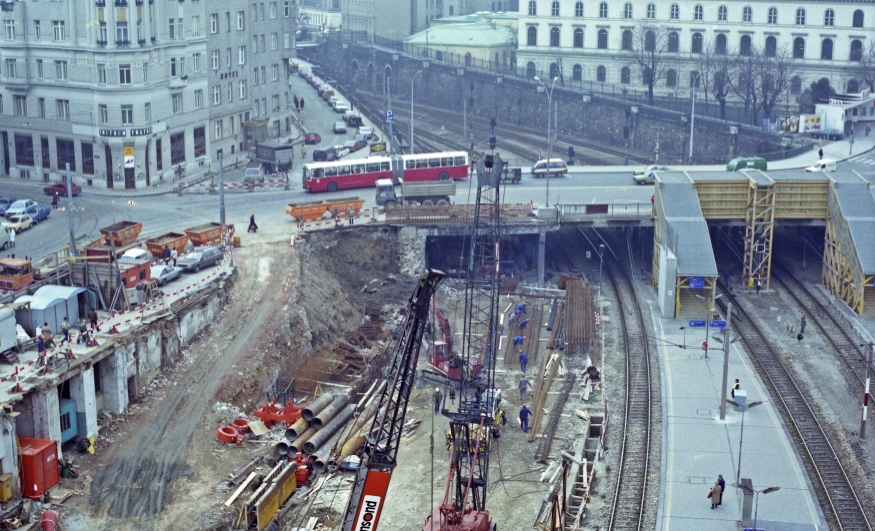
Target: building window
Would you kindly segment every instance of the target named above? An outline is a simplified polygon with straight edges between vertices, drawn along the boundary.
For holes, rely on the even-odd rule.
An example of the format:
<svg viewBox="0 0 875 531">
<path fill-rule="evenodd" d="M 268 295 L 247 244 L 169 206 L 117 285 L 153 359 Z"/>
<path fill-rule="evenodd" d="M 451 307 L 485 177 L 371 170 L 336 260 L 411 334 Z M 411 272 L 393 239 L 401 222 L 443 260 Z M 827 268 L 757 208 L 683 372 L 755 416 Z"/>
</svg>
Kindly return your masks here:
<svg viewBox="0 0 875 531">
<path fill-rule="evenodd" d="M 283 9 L 284 9 L 283 13 L 285 13 L 282 15 L 286 18 L 290 17 L 290 1 L 286 0 L 284 3 Z"/>
<path fill-rule="evenodd" d="M 122 45 L 129 44 L 129 33 L 128 26 L 127 22 L 116 22 L 116 43 Z"/>
<path fill-rule="evenodd" d="M 715 53 L 718 55 L 725 55 L 727 46 L 727 39 L 726 35 L 721 33 L 717 35 L 715 42 Z"/>
<path fill-rule="evenodd" d="M 46 118 L 45 99 L 43 98 L 38 98 L 38 116 L 41 118 Z"/>
<path fill-rule="evenodd" d="M 68 65 L 67 61 L 55 61 L 55 68 L 56 80 L 68 80 Z"/>
<path fill-rule="evenodd" d="M 650 2 L 647 6 L 646 11 L 646 15 L 647 19 L 655 19 L 656 17 L 656 11 L 655 4 L 651 3 Z"/>
<path fill-rule="evenodd" d="M 621 46 L 622 50 L 628 51 L 632 51 L 632 40 L 633 36 L 631 30 L 624 30 L 622 34 L 622 41 Z"/>
<path fill-rule="evenodd" d="M 219 70 L 220 54 L 219 50 L 213 50 L 211 53 L 211 66 L 213 70 Z"/>
<path fill-rule="evenodd" d="M 181 61 L 181 58 L 176 58 L 174 57 L 170 59 L 170 74 L 173 79 L 181 75 L 180 72 L 179 62 Z"/>
<path fill-rule="evenodd" d="M 219 119 L 214 121 L 214 129 L 215 137 L 213 138 L 220 139 L 223 137 L 223 119 Z"/>
<path fill-rule="evenodd" d="M 34 159 L 33 138 L 29 135 L 23 135 L 15 134 L 15 153 L 17 165 L 28 166 L 35 166 Z"/>
<path fill-rule="evenodd" d="M 206 155 L 206 129 L 204 125 L 200 127 L 196 127 L 193 131 L 194 149 L 194 157 L 200 157 Z"/>
<path fill-rule="evenodd" d="M 203 107 L 203 90 L 199 89 L 200 90 L 196 90 L 194 95 L 195 97 L 195 109 L 199 109 Z"/>
<path fill-rule="evenodd" d="M 834 24 L 835 14 L 833 9 L 828 9 L 825 11 L 824 18 L 824 26 L 834 26 Z"/>
<path fill-rule="evenodd" d="M 122 125 L 133 125 L 133 105 L 122 105 L 121 109 L 122 121 Z"/>
<path fill-rule="evenodd" d="M 575 3 L 575 17 L 583 17 L 583 8 L 584 10 L 583 2 L 579 1 Z"/>
<path fill-rule="evenodd" d="M 56 100 L 56 105 L 57 119 L 59 120 L 70 121 L 70 111 L 69 100 Z"/>
<path fill-rule="evenodd" d="M 27 102 L 25 96 L 20 96 L 16 95 L 13 96 L 14 106 L 14 112 L 15 116 L 27 117 Z"/>
<path fill-rule="evenodd" d="M 83 174 L 94 175 L 95 171 L 93 153 L 93 145 L 89 142 L 82 142 L 81 145 L 83 165 Z M 100 380 L 98 367 L 100 367 L 99 363 L 94 364 L 95 386 L 95 392 L 100 393 Z"/>
<path fill-rule="evenodd" d="M 246 61 L 246 49 L 245 45 L 243 46 L 239 46 L 238 49 L 238 65 L 245 65 Z"/>
<path fill-rule="evenodd" d="M 36 60 L 37 72 L 37 76 L 40 80 L 44 78 L 44 66 L 43 61 L 42 59 L 38 59 Z"/>
<path fill-rule="evenodd" d="M 247 86 L 245 78 L 244 80 L 239 80 L 239 99 L 246 99 L 247 95 Z"/>
<path fill-rule="evenodd" d="M 196 53 L 192 55 L 193 63 L 193 72 L 197 73 L 200 72 L 201 68 L 201 55 L 200 53 Z"/>
<path fill-rule="evenodd" d="M 468 67 L 472 66 L 472 57 L 470 53 L 466 53 L 464 58 L 465 62 L 465 66 Z M 266 112 L 266 104 L 265 107 L 265 114 Z"/>
<path fill-rule="evenodd" d="M 105 46 L 107 42 L 108 38 L 108 33 L 107 26 L 106 22 L 100 22 L 98 28 L 98 35 L 97 39 L 98 43 Z"/>
<path fill-rule="evenodd" d="M 583 28 L 576 28 L 574 32 L 573 46 L 576 48 L 583 48 Z"/>
<path fill-rule="evenodd" d="M 183 112 L 183 96 L 181 93 L 172 94 L 172 112 L 175 116 L 175 114 L 179 114 Z"/>
<path fill-rule="evenodd" d="M 53 21 L 53 40 L 57 42 L 61 42 L 66 40 L 65 27 L 65 21 Z"/>
<path fill-rule="evenodd" d="M 273 52 L 274 51 L 278 49 L 278 35 L 277 33 L 273 33 L 271 34 L 270 43 L 270 48 Z"/>
<path fill-rule="evenodd" d="M 537 8 L 536 1 L 534 0 L 530 0 L 528 4 L 528 12 L 529 16 L 536 16 L 537 14 Z"/>
<path fill-rule="evenodd" d="M 237 14 L 237 30 L 240 31 L 244 30 L 245 26 L 245 12 L 243 11 L 238 11 Z"/>
<path fill-rule="evenodd" d="M 210 17 L 210 30 L 211 34 L 215 34 L 219 32 L 219 27 L 218 14 L 211 14 Z"/>
<path fill-rule="evenodd" d="M 551 63 L 550 68 L 550 79 L 556 79 L 560 74 L 559 69 L 559 65 L 556 63 Z"/>
<path fill-rule="evenodd" d="M 5 65 L 6 77 L 14 79 L 17 78 L 17 59 L 5 59 Z"/>
<path fill-rule="evenodd" d="M 679 52 L 679 36 L 677 32 L 670 32 L 668 36 L 668 52 L 675 53 Z"/>
<path fill-rule="evenodd" d="M 106 84 L 107 80 L 106 65 L 104 64 L 97 64 L 98 84 Z"/>
<path fill-rule="evenodd" d="M 821 52 L 821 60 L 833 60 L 833 43 L 832 39 L 827 38 L 822 41 Z"/>
<path fill-rule="evenodd" d="M 775 36 L 770 36 L 766 38 L 764 53 L 768 57 L 775 57 L 776 55 L 777 44 L 777 40 Z"/>
<path fill-rule="evenodd" d="M 4 20 L 4 36 L 6 40 L 14 40 L 16 37 L 15 24 L 15 20 Z"/>
<path fill-rule="evenodd" d="M 558 17 L 560 12 L 559 9 L 559 2 L 557 1 L 553 1 L 551 5 L 551 16 Z"/>
<path fill-rule="evenodd" d="M 598 33 L 598 40 L 597 45 L 598 49 L 608 49 L 608 31 L 605 29 L 600 29 Z"/>
<path fill-rule="evenodd" d="M 119 84 L 124 85 L 131 84 L 131 67 L 128 63 L 128 65 L 119 65 Z"/>
<path fill-rule="evenodd" d="M 740 40 L 739 54 L 743 56 L 751 56 L 751 37 L 748 35 L 743 35 Z"/>
<path fill-rule="evenodd" d="M 701 33 L 696 32 L 692 36 L 692 44 L 691 53 L 698 54 L 702 53 L 703 42 L 703 38 Z"/>
<path fill-rule="evenodd" d="M 805 54 L 805 43 L 804 38 L 798 37 L 793 40 L 793 57 L 799 59 L 803 59 Z"/>
<path fill-rule="evenodd" d="M 550 47 L 558 47 L 560 44 L 560 29 L 557 27 L 552 27 L 550 31 Z"/>
<path fill-rule="evenodd" d="M 703 19 L 703 6 L 700 4 L 698 4 L 694 6 L 694 20 L 698 21 L 702 21 Z"/>
<path fill-rule="evenodd" d="M 631 81 L 631 71 L 629 67 L 624 66 L 621 70 L 621 84 L 629 84 Z"/>
<path fill-rule="evenodd" d="M 604 83 L 606 80 L 606 67 L 601 65 L 597 67 L 597 74 L 596 76 L 597 82 Z"/>
<path fill-rule="evenodd" d="M 728 10 L 726 6 L 721 4 L 718 8 L 718 21 L 722 22 L 726 22 L 728 17 Z"/>
<path fill-rule="evenodd" d="M 645 51 L 650 52 L 655 51 L 656 45 L 656 37 L 655 32 L 651 30 L 647 30 L 645 33 L 645 38 L 644 47 Z"/>
<path fill-rule="evenodd" d="M 104 125 L 108 124 L 109 120 L 108 113 L 108 109 L 107 105 L 102 104 L 98 106 L 99 125 Z"/>
<path fill-rule="evenodd" d="M 257 67 L 253 69 L 253 86 L 257 86 L 259 83 L 259 70 Z"/>
<path fill-rule="evenodd" d="M 532 62 L 528 62 L 526 68 L 526 77 L 529 79 L 534 78 L 536 75 L 536 68 L 534 63 Z"/>
<path fill-rule="evenodd" d="M 575 81 L 582 81 L 582 69 L 581 65 L 577 64 L 576 63 L 573 67 L 572 76 L 572 80 Z"/>
<path fill-rule="evenodd" d="M 34 20 L 34 36 L 35 40 L 40 40 L 41 38 L 41 25 L 40 20 Z"/>
<path fill-rule="evenodd" d="M 272 112 L 278 112 L 280 109 L 280 100 L 279 95 L 273 95 L 272 98 Z"/>
<path fill-rule="evenodd" d="M 175 165 L 183 163 L 186 161 L 185 152 L 185 142 L 184 133 L 181 132 L 176 134 L 171 135 L 170 139 L 171 147 L 171 163 Z"/>
<path fill-rule="evenodd" d="M 862 28 L 864 25 L 864 14 L 862 10 L 856 10 L 853 14 L 853 28 Z"/>
<path fill-rule="evenodd" d="M 608 16 L 608 6 L 607 2 L 601 2 L 599 5 L 599 18 L 607 18 Z"/>
<path fill-rule="evenodd" d="M 773 25 L 777 24 L 777 17 L 778 13 L 776 8 L 774 7 L 770 7 L 768 11 L 768 23 L 769 25 Z"/>
<path fill-rule="evenodd" d="M 850 61 L 857 62 L 862 62 L 862 50 L 863 48 L 862 41 L 856 39 L 851 42 L 850 51 Z"/>
<path fill-rule="evenodd" d="M 278 81 L 278 67 L 277 63 L 272 65 L 271 74 L 271 80 L 275 82 Z"/>
<path fill-rule="evenodd" d="M 221 87 L 217 85 L 213 87 L 213 105 L 219 105 L 221 102 Z"/>
<path fill-rule="evenodd" d="M 677 84 L 677 72 L 673 69 L 669 69 L 666 73 L 666 86 L 674 88 Z"/>
<path fill-rule="evenodd" d="M 199 16 L 195 16 L 193 17 L 192 18 L 192 26 L 191 35 L 194 36 L 199 36 L 200 34 L 200 18 Z"/>
<path fill-rule="evenodd" d="M 145 103 L 144 106 L 144 117 L 146 124 L 150 124 L 152 120 L 151 103 Z"/>
<path fill-rule="evenodd" d="M 65 168 L 68 163 L 72 172 L 76 172 L 76 160 L 73 140 L 61 139 L 60 138 L 56 140 L 57 158 L 58 168 Z"/>
<path fill-rule="evenodd" d="M 627 2 L 624 6 L 624 19 L 631 19 L 633 15 L 632 7 L 631 3 Z"/>
<path fill-rule="evenodd" d="M 143 83 L 148 83 L 149 79 L 149 66 L 148 62 L 144 62 L 142 65 L 142 79 Z"/>
<path fill-rule="evenodd" d="M 527 29 L 527 46 L 537 46 L 537 28 L 534 26 L 529 26 Z"/>
<path fill-rule="evenodd" d="M 277 3 L 273 1 L 270 5 L 270 9 L 269 13 L 270 19 L 273 19 L 277 18 Z"/>
<path fill-rule="evenodd" d="M 799 76 L 795 76 L 791 79 L 790 86 L 790 91 L 792 95 L 796 95 L 801 94 L 802 90 L 802 81 Z"/>
<path fill-rule="evenodd" d="M 227 85 L 226 94 L 226 98 L 228 102 L 234 101 L 233 100 L 233 83 L 228 83 Z"/>
<path fill-rule="evenodd" d="M 796 25 L 805 25 L 805 9 L 799 7 L 796 11 Z"/>
<path fill-rule="evenodd" d="M 673 20 L 678 20 L 679 18 L 679 8 L 678 4 L 672 4 L 670 8 L 670 19 Z"/>
<path fill-rule="evenodd" d="M 743 22 L 748 23 L 752 22 L 752 8 L 749 6 L 745 6 L 743 9 Z"/>
</svg>

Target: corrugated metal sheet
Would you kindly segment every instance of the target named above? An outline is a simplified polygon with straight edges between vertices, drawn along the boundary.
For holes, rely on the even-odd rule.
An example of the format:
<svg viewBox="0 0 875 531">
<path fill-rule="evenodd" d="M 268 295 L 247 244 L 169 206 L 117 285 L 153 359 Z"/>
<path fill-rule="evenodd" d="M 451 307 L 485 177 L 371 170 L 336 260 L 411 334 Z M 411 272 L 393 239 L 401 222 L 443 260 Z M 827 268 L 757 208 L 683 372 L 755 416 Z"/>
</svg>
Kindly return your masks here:
<svg viewBox="0 0 875 531">
<path fill-rule="evenodd" d="M 659 196 L 665 223 L 658 224 L 662 229 L 662 241 L 674 250 L 677 260 L 677 276 L 690 276 L 715 277 L 718 273 L 707 224 L 703 216 L 699 203 L 698 196 L 690 181 L 684 174 L 674 173 L 664 173 L 657 175 L 662 184 L 655 190 Z"/>
</svg>

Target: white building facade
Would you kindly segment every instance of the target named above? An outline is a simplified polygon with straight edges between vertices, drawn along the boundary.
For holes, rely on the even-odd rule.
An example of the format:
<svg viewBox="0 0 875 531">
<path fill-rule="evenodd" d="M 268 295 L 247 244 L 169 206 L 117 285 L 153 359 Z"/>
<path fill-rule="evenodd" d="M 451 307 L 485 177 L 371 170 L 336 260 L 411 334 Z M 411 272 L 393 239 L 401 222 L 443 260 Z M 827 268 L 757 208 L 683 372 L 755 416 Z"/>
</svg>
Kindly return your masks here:
<svg viewBox="0 0 875 531">
<path fill-rule="evenodd" d="M 859 68 L 875 37 L 875 0 L 833 1 L 798 0 L 793 2 L 768 0 L 728 0 L 717 2 L 689 0 L 659 2 L 644 0 L 623 1 L 523 0 L 520 4 L 518 64 L 529 77 L 538 76 L 550 80 L 561 72 L 564 82 L 601 83 L 645 87 L 641 70 L 632 51 L 636 27 L 658 27 L 666 36 L 665 42 L 667 69 L 654 86 L 654 93 L 663 95 L 688 93 L 703 53 L 712 50 L 718 54 L 745 55 L 754 47 L 767 55 L 785 48 L 797 61 L 797 74 L 791 83 L 790 92 L 797 93 L 821 77 L 828 77 L 834 90 L 857 93 L 861 84 Z"/>
</svg>

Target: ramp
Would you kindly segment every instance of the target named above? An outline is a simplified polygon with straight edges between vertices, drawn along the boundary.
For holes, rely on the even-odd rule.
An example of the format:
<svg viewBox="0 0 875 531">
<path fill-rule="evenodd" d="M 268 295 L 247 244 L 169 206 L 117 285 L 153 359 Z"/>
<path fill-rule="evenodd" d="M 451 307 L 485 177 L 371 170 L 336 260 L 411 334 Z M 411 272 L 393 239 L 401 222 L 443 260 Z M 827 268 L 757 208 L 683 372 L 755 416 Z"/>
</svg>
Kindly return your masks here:
<svg viewBox="0 0 875 531">
<path fill-rule="evenodd" d="M 661 173 L 656 176 L 654 203 L 656 213 L 654 247 L 654 257 L 652 282 L 659 295 L 664 317 L 678 317 L 682 315 L 694 315 L 704 319 L 704 313 L 713 308 L 714 283 L 718 274 L 708 227 L 702 212 L 693 180 L 685 173 Z"/>
</svg>

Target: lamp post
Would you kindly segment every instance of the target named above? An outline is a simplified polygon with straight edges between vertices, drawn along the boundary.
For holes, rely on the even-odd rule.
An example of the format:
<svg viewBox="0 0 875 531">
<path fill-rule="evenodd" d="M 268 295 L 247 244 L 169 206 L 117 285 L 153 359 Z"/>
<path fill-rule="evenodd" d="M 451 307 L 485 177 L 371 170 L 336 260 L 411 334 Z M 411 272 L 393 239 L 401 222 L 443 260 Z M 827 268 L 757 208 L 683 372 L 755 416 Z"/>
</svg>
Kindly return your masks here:
<svg viewBox="0 0 875 531">
<path fill-rule="evenodd" d="M 602 273 L 603 257 L 603 253 L 605 248 L 605 244 L 600 244 L 599 247 L 600 269 L 599 267 L 599 285 L 601 288 L 602 282 Z"/>
<path fill-rule="evenodd" d="M 693 156 L 694 134 L 695 108 L 696 88 L 700 76 L 698 71 L 693 74 L 695 74 L 691 81 L 692 99 L 691 109 L 690 132 L 689 159 L 689 164 L 692 164 Z"/>
<path fill-rule="evenodd" d="M 417 75 L 424 73 L 421 69 L 413 75 L 411 79 L 411 98 L 410 105 L 411 103 L 410 116 L 410 153 L 412 154 L 415 152 L 414 147 L 414 82 Z"/>
<path fill-rule="evenodd" d="M 728 402 L 742 409 L 741 429 L 740 433 L 739 450 L 738 465 L 736 479 L 736 484 L 740 484 L 740 474 L 741 462 L 743 439 L 744 418 L 746 410 L 762 404 L 764 402 L 760 401 L 752 402 L 746 405 L 742 405 L 730 399 L 727 399 Z"/>
<path fill-rule="evenodd" d="M 548 98 L 548 125 L 547 132 L 548 146 L 546 184 L 546 191 L 545 208 L 549 208 L 549 185 L 551 174 L 551 166 L 550 161 L 552 154 L 552 96 L 556 81 L 559 79 L 558 76 L 554 77 L 549 90 L 547 88 L 545 84 L 536 75 L 533 79 L 540 84 L 540 85 L 547 94 Z"/>
<path fill-rule="evenodd" d="M 749 494 L 755 494 L 755 511 L 753 525 L 753 530 L 756 531 L 757 527 L 758 505 L 758 497 L 759 493 L 766 494 L 780 490 L 780 487 L 775 486 L 760 490 L 753 489 L 743 485 L 740 487 Z"/>
</svg>

